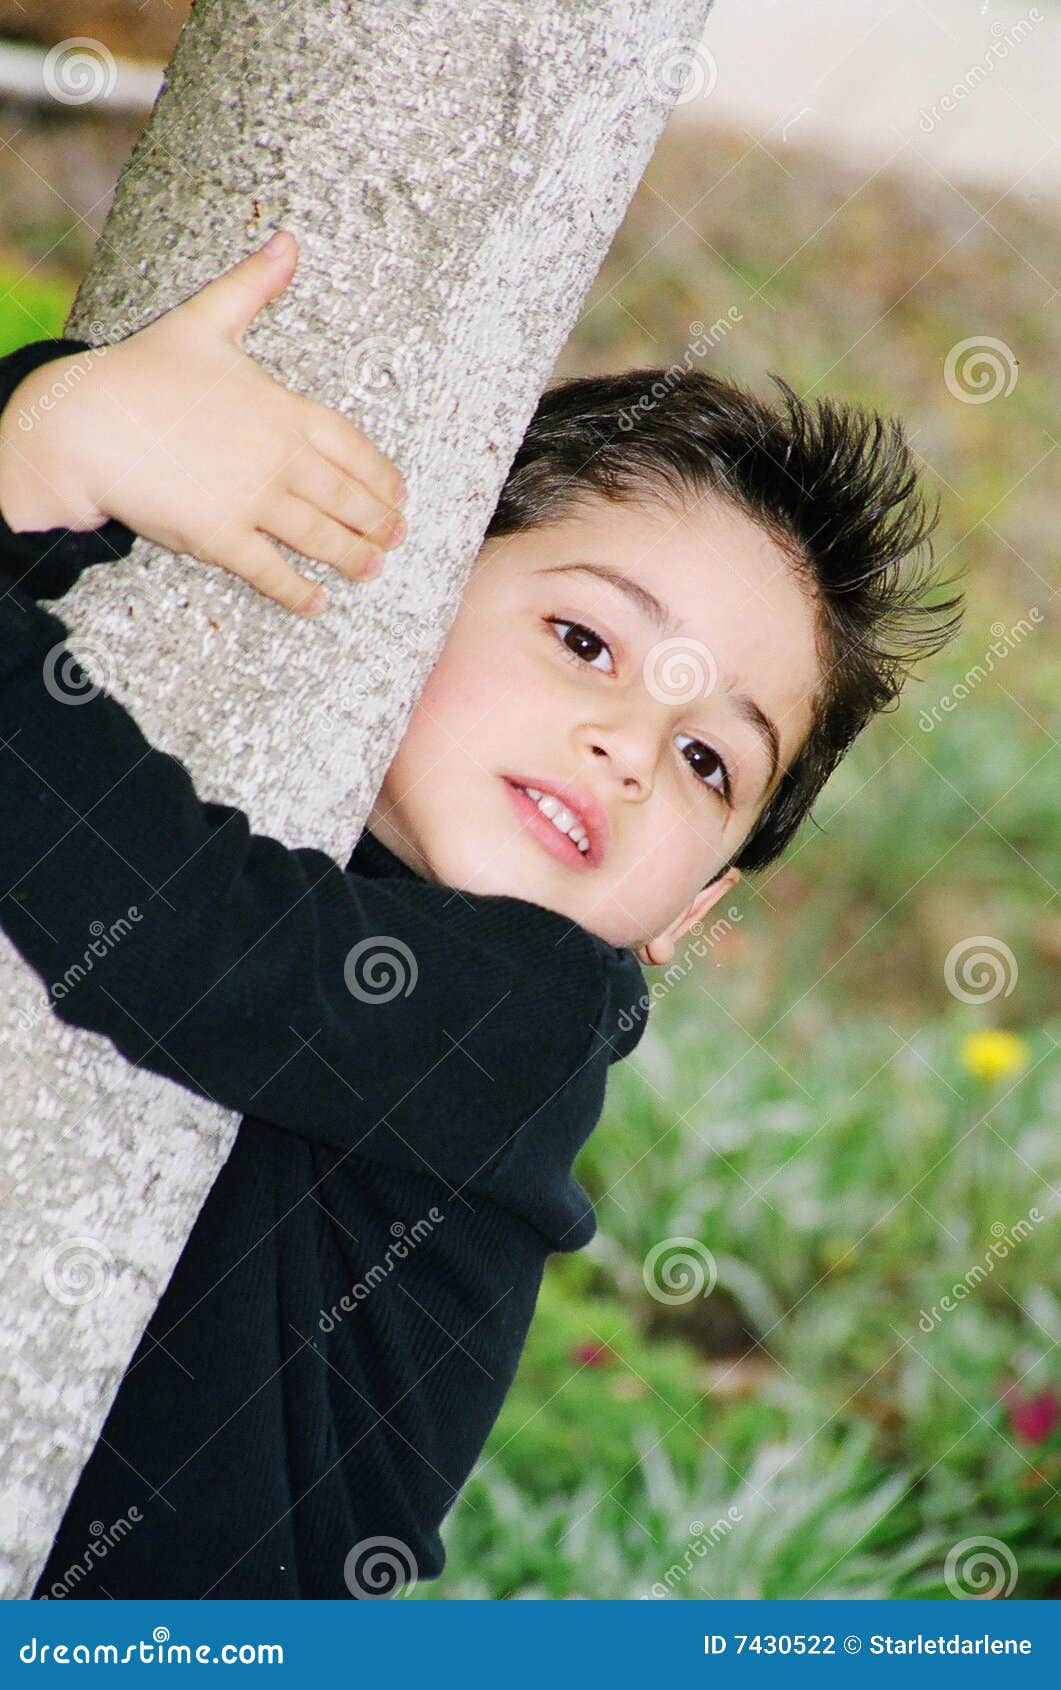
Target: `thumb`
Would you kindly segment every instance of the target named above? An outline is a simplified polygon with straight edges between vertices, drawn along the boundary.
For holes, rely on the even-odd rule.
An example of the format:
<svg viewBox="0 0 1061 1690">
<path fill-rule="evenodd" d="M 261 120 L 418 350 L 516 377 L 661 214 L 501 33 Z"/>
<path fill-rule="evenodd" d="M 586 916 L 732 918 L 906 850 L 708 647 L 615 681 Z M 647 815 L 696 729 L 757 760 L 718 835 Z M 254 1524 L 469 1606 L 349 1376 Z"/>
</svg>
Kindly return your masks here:
<svg viewBox="0 0 1061 1690">
<path fill-rule="evenodd" d="M 257 251 L 242 260 L 200 290 L 196 298 L 199 309 L 208 312 L 214 326 L 238 342 L 258 312 L 287 286 L 297 265 L 299 246 L 289 231 L 278 231 Z"/>
</svg>

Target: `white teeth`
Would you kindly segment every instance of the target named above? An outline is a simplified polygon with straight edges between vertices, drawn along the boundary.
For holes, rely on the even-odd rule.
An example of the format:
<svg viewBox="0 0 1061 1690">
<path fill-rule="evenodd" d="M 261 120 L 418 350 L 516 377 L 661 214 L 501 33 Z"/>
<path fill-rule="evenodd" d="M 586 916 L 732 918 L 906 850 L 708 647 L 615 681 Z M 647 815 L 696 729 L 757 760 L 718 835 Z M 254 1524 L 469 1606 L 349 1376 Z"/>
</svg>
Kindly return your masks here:
<svg viewBox="0 0 1061 1690">
<path fill-rule="evenodd" d="M 538 789 L 522 788 L 559 831 L 571 838 L 581 852 L 585 854 L 589 849 L 589 839 L 584 829 L 572 812 L 563 805 L 554 795 L 541 793 Z"/>
</svg>

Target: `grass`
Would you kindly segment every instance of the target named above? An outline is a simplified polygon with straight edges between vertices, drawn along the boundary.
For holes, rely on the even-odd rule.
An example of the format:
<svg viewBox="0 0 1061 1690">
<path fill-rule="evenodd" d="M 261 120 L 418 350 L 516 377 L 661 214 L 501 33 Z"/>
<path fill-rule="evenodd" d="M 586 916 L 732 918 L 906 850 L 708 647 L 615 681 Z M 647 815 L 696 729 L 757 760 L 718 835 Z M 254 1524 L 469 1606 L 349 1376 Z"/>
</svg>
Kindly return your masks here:
<svg viewBox="0 0 1061 1690">
<path fill-rule="evenodd" d="M 866 184 L 837 161 L 786 148 L 783 159 L 719 131 L 709 138 L 669 137 L 655 157 L 560 364 L 561 373 L 669 363 L 732 305 L 742 317 L 710 355 L 716 368 L 768 394 L 770 369 L 808 390 L 903 414 L 928 484 L 944 497 L 936 557 L 962 575 L 969 602 L 962 637 L 853 748 L 782 864 L 740 884 L 727 922 L 668 979 L 654 970 L 652 1022 L 633 1059 L 614 1070 L 605 1115 L 575 1170 L 598 1206 L 599 1233 L 588 1251 L 552 1259 L 520 1371 L 477 1469 L 446 1523 L 447 1571 L 414 1597 L 928 1597 L 1061 1594 L 1061 1436 L 1049 1406 L 1061 1380 L 1057 1221 L 1061 922 L 1056 898 L 1058 665 L 1052 423 L 1061 327 L 1045 309 L 1059 252 L 1055 219 L 1018 201 L 885 175 Z M 46 268 L 23 286 L 14 256 L 0 282 L 0 350 L 60 328 L 76 277 Z M 987 405 L 961 402 L 944 382 L 944 360 L 957 341 L 985 333 L 1006 343 L 1020 363 L 1015 387 Z M 947 957 L 977 934 L 1007 948 L 1006 989 L 969 1004 L 947 989 Z M 923 717 L 984 661 L 996 626 L 1029 628 L 928 731 Z M 673 1238 L 705 1279 L 646 1287 L 646 1261 Z M 1019 1036 L 995 1079 L 979 1078 L 967 1038 L 997 1028 Z M 945 1570 L 986 1536 L 997 1582 Z M 1002 1259 L 998 1240 L 1028 1228 Z"/>
<path fill-rule="evenodd" d="M 1042 1595 L 1061 1572 L 1061 1435 L 1033 1445 L 1014 1436 L 1001 1396 L 1014 1376 L 1031 1399 L 1055 1382 L 1057 1218 L 1043 1187 L 1058 1182 L 1056 1022 L 1031 1037 L 1022 1071 L 988 1085 L 962 1068 L 963 1017 L 952 1010 L 904 1044 L 875 1019 L 853 1015 L 816 1029 L 809 1063 L 806 1031 L 792 1025 L 766 1049 L 733 1032 L 718 978 L 691 977 L 659 1003 L 636 1057 L 616 1070 L 606 1113 L 577 1170 L 597 1206 L 601 1230 L 587 1253 L 553 1260 L 520 1371 L 479 1468 L 447 1526 L 450 1567 L 422 1596 L 647 1595 L 663 1580 L 667 1596 L 948 1596 L 942 1573 L 950 1548 L 975 1534 L 1000 1539 L 1018 1560 L 1018 1595 Z M 661 1240 L 691 1238 L 711 1252 L 718 1278 L 710 1293 L 661 1304 L 644 1286 L 643 1264 Z M 665 1574 L 699 1532 L 735 1507 L 741 1515 L 673 1585 Z M 940 1312 L 941 1297 L 987 1257 L 969 1295 Z M 998 1239 L 1031 1211 L 1043 1217 L 1002 1256 Z"/>
</svg>

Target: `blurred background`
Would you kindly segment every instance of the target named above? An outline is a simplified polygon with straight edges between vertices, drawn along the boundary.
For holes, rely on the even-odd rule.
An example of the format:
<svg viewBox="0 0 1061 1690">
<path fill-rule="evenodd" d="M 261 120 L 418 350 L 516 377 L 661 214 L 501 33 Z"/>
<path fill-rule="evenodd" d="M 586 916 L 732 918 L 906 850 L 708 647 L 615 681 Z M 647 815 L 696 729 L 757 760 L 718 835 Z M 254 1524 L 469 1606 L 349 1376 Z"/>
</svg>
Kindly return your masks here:
<svg viewBox="0 0 1061 1690">
<path fill-rule="evenodd" d="M 575 1169 L 597 1206 L 600 1232 L 588 1252 L 552 1259 L 519 1376 L 474 1476 L 447 1522 L 448 1571 L 415 1597 L 1041 1597 L 1061 1595 L 1061 1286 L 1057 1195 L 1061 1172 L 1058 963 L 1061 959 L 1058 599 L 1059 176 L 1054 87 L 1061 48 L 1061 7 L 908 0 L 883 8 L 866 0 L 718 0 L 702 43 L 676 43 L 664 71 L 681 91 L 673 117 L 559 364 L 558 375 L 648 365 L 713 368 L 769 396 L 774 371 L 811 397 L 828 394 L 903 416 L 928 488 L 944 501 L 934 549 L 943 574 L 961 570 L 968 603 L 963 634 L 848 755 L 783 864 L 745 881 L 687 939 L 669 971 L 647 971 L 653 1019 L 634 1057 L 613 1071 L 606 1115 Z M 0 351 L 60 330 L 188 6 L 129 0 L 0 0 Z M 87 37 L 100 72 L 49 99 L 41 77 L 46 53 Z"/>
</svg>

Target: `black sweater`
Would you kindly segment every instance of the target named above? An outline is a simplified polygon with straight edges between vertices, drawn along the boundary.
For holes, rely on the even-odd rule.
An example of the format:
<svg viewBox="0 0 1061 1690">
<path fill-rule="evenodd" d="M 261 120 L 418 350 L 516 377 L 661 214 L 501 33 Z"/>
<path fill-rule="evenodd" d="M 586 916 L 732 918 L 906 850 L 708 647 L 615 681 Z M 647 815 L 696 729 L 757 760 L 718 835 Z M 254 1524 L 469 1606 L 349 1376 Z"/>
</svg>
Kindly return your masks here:
<svg viewBox="0 0 1061 1690">
<path fill-rule="evenodd" d="M 83 1597 L 341 1598 L 379 1591 L 365 1540 L 393 1540 L 384 1556 L 426 1579 L 445 1564 L 438 1529 L 483 1446 L 516 1370 L 549 1252 L 583 1248 L 597 1221 L 571 1166 L 601 1111 L 609 1065 L 636 1046 L 644 1020 L 620 1021 L 645 989 L 637 959 L 542 906 L 513 896 L 467 894 L 421 878 L 365 831 L 345 872 L 327 854 L 254 834 L 240 810 L 199 800 L 184 765 L 148 745 L 130 714 L 103 690 L 74 705 L 62 696 L 87 677 L 64 671 L 65 624 L 34 601 L 61 596 L 85 566 L 123 555 L 135 537 L 115 520 L 93 532 L 13 534 L 0 520 L 0 924 L 48 988 L 47 1001 L 59 1019 L 106 1036 L 126 1058 L 246 1115 L 118 1392 L 34 1594 Z M 83 341 L 41 342 L 0 361 L 0 406 L 32 366 L 85 346 Z M 372 962 L 389 952 L 398 974 Z"/>
</svg>

